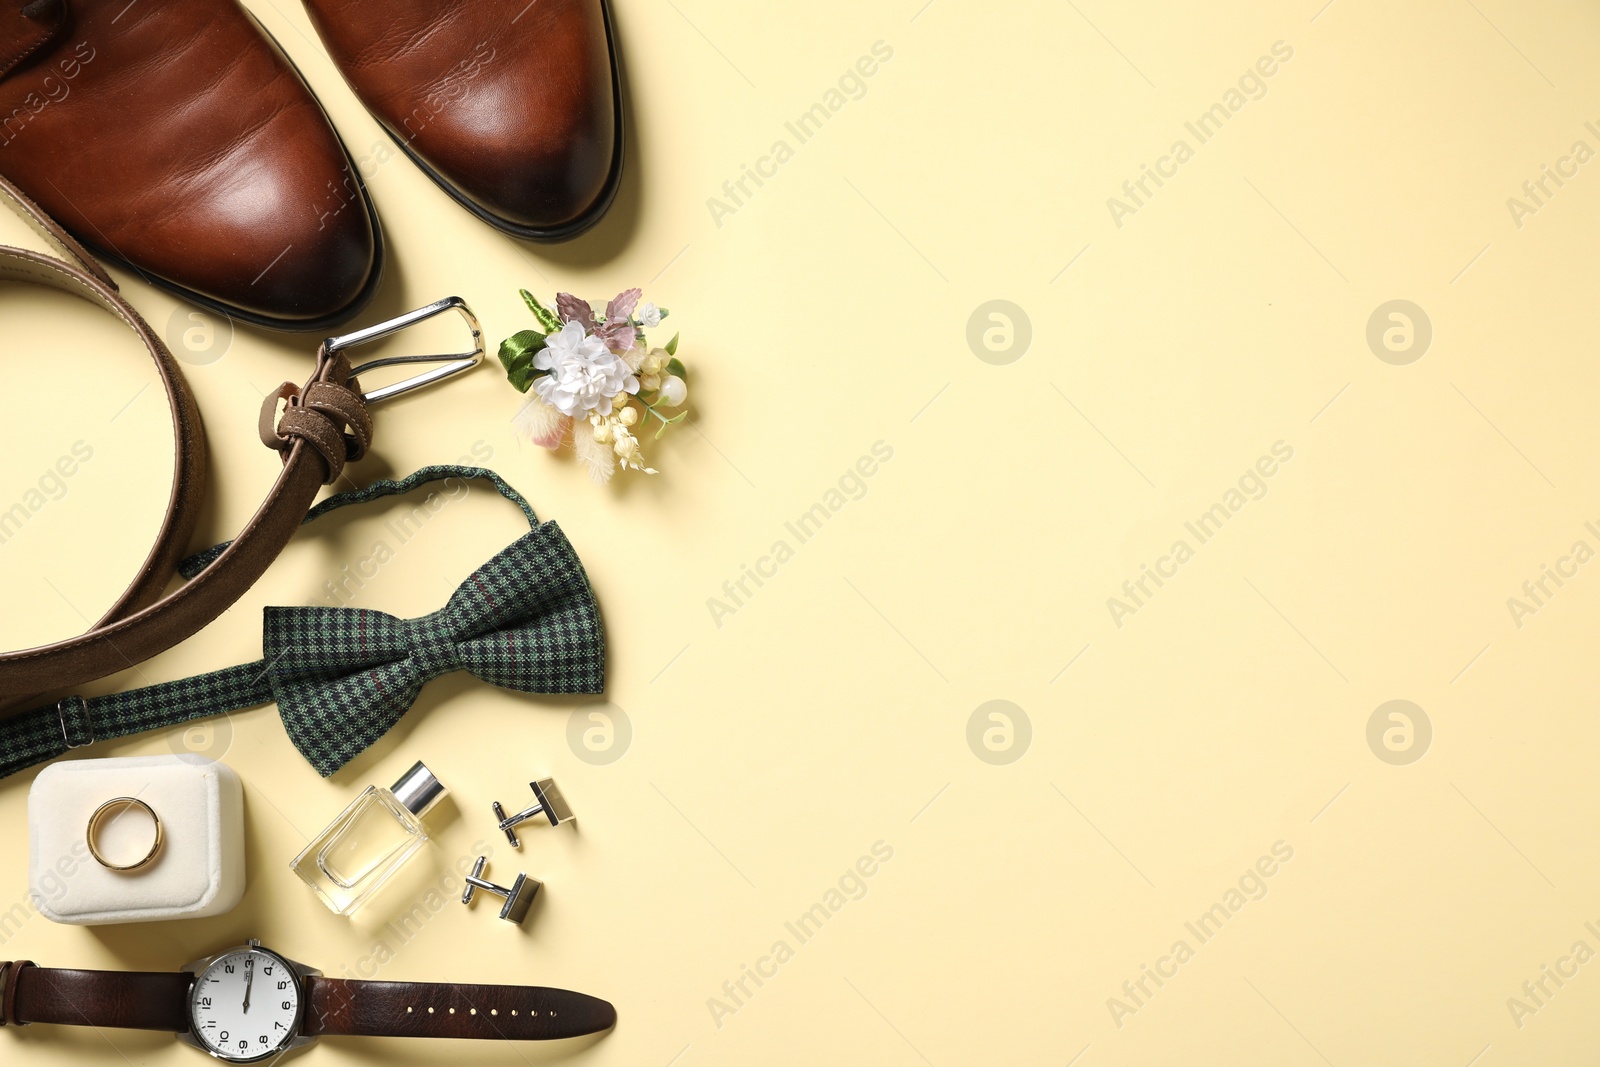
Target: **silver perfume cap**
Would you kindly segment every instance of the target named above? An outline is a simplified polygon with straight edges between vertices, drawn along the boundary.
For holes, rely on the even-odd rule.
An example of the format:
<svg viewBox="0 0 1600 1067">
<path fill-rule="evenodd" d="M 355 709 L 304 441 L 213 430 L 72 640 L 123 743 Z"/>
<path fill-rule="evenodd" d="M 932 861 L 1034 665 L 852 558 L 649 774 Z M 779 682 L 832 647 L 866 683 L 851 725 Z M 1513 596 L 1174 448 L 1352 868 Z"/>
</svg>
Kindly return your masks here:
<svg viewBox="0 0 1600 1067">
<path fill-rule="evenodd" d="M 420 760 L 392 787 L 392 793 L 403 806 L 420 818 L 433 808 L 444 796 L 447 791 L 443 785 Z"/>
</svg>

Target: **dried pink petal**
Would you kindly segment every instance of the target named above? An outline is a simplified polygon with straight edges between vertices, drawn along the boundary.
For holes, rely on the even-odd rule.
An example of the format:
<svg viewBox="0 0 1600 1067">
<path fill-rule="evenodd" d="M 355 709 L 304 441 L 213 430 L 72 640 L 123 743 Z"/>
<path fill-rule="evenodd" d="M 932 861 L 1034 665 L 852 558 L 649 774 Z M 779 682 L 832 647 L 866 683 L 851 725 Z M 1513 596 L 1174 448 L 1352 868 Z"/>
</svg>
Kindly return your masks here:
<svg viewBox="0 0 1600 1067">
<path fill-rule="evenodd" d="M 622 355 L 632 350 L 636 342 L 635 328 L 627 322 L 612 322 L 594 329 L 594 335 L 605 343 L 608 349 L 615 354 Z"/>
<path fill-rule="evenodd" d="M 620 293 L 608 303 L 606 312 L 608 323 L 627 322 L 632 314 L 639 301 L 643 291 L 638 288 L 631 288 Z"/>
<path fill-rule="evenodd" d="M 587 330 L 597 324 L 592 309 L 587 302 L 569 293 L 562 292 L 557 294 L 556 302 L 557 314 L 563 323 L 574 321 L 581 323 Z"/>
</svg>

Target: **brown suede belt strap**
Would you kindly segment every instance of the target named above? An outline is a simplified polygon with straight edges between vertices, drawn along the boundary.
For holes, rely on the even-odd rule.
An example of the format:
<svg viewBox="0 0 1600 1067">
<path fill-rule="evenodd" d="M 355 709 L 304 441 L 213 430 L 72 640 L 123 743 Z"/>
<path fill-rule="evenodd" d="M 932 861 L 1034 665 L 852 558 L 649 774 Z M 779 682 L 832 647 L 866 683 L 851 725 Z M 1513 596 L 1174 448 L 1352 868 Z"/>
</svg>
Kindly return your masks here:
<svg viewBox="0 0 1600 1067">
<path fill-rule="evenodd" d="M 128 588 L 87 633 L 52 644 L 0 654 L 0 718 L 18 711 L 36 693 L 78 685 L 120 671 L 172 647 L 215 619 L 249 589 L 291 538 L 323 485 L 338 478 L 346 461 L 360 458 L 370 443 L 372 422 L 346 359 L 322 345 L 312 377 L 303 388 L 288 383 L 265 400 L 262 417 L 262 441 L 283 453 L 284 468 L 259 509 L 226 550 L 199 575 L 168 596 L 161 596 L 189 545 L 197 520 L 207 471 L 207 448 L 198 409 L 177 365 L 164 343 L 119 293 L 114 282 L 88 252 L 12 185 L 0 178 L 0 195 L 64 256 L 60 258 L 0 244 L 0 279 L 47 285 L 77 295 L 116 315 L 136 334 L 154 363 L 171 411 L 176 453 L 166 516 L 151 550 Z M 281 418 L 276 413 L 280 399 L 288 404 Z"/>
</svg>

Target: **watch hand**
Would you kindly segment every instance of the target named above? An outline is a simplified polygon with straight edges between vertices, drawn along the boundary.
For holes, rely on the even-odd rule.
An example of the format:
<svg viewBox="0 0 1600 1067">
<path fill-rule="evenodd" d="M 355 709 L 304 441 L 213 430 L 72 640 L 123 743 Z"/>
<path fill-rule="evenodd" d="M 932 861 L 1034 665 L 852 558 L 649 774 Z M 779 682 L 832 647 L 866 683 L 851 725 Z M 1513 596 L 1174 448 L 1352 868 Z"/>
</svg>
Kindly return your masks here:
<svg viewBox="0 0 1600 1067">
<path fill-rule="evenodd" d="M 247 1013 L 249 1011 L 252 987 L 253 987 L 253 956 L 247 956 L 246 961 L 246 987 L 243 1007 L 243 1011 Z"/>
</svg>

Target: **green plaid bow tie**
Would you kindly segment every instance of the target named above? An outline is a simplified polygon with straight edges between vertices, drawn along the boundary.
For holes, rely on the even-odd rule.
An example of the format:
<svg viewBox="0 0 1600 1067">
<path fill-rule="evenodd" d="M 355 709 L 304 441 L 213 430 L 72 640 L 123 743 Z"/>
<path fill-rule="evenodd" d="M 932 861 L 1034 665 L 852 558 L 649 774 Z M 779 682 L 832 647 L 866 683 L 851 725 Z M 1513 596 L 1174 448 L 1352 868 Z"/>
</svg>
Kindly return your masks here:
<svg viewBox="0 0 1600 1067">
<path fill-rule="evenodd" d="M 374 610 L 337 607 L 267 607 L 261 661 L 190 678 L 96 698 L 75 697 L 0 722 L 0 778 L 85 744 L 276 701 L 290 739 L 320 774 L 330 776 L 384 735 L 406 712 L 427 680 L 462 669 L 495 686 L 524 692 L 593 694 L 603 692 L 604 642 L 598 608 L 580 561 L 555 522 L 540 524 L 525 501 L 495 474 L 478 468 L 439 466 L 328 499 L 309 514 L 307 521 L 338 507 L 398 493 L 445 477 L 484 478 L 523 509 L 533 528 L 473 573 L 438 612 L 408 621 Z M 226 546 L 217 546 L 185 562 L 184 573 L 195 574 Z"/>
</svg>

